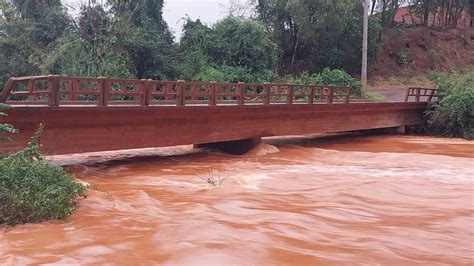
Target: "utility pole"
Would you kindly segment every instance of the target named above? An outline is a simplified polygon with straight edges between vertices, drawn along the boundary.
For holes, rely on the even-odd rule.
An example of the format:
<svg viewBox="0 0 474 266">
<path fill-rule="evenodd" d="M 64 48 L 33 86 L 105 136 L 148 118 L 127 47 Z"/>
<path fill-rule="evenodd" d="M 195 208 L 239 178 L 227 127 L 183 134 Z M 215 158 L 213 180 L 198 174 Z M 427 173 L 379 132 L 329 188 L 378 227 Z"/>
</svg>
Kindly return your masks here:
<svg viewBox="0 0 474 266">
<path fill-rule="evenodd" d="M 362 63 L 361 80 L 363 89 L 366 89 L 367 83 L 367 60 L 368 40 L 368 0 L 363 0 L 364 2 L 364 8 L 363 29 L 363 38 L 362 59 Z"/>
</svg>

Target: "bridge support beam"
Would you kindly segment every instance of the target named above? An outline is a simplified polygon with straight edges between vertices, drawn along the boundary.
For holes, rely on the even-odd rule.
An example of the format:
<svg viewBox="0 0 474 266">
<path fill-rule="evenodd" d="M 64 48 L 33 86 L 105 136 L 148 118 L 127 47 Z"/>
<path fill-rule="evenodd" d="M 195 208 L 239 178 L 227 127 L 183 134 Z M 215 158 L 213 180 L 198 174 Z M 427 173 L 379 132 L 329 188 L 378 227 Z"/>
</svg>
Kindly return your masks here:
<svg viewBox="0 0 474 266">
<path fill-rule="evenodd" d="M 193 148 L 206 148 L 215 149 L 229 154 L 236 155 L 241 155 L 246 153 L 255 146 L 261 142 L 260 136 L 255 138 L 243 139 L 239 140 L 229 141 L 218 142 L 199 144 L 195 144 Z"/>
</svg>

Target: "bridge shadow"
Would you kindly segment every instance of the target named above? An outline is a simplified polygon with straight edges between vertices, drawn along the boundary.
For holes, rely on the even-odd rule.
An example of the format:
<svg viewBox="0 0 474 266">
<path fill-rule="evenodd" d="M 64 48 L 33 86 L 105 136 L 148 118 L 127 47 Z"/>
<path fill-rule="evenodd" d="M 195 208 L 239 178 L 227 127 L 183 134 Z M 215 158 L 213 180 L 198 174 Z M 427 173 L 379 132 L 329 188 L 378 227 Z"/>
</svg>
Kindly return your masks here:
<svg viewBox="0 0 474 266">
<path fill-rule="evenodd" d="M 195 161 L 208 161 L 210 156 L 214 160 L 223 160 L 236 159 L 248 156 L 248 153 L 238 155 L 226 153 L 212 147 L 198 147 L 191 145 L 181 145 L 179 146 L 138 149 L 121 150 L 60 155 L 46 156 L 52 163 L 64 166 L 84 165 L 89 166 L 99 165 L 104 166 L 122 164 L 135 164 L 141 162 L 147 163 L 151 161 L 165 164 L 170 163 Z M 321 147 L 335 143 L 349 141 L 355 138 L 369 136 L 375 134 L 372 132 L 345 132 L 347 133 L 304 135 L 293 136 L 271 137 L 262 139 L 262 143 L 268 144 L 278 147 L 288 146 Z"/>
</svg>

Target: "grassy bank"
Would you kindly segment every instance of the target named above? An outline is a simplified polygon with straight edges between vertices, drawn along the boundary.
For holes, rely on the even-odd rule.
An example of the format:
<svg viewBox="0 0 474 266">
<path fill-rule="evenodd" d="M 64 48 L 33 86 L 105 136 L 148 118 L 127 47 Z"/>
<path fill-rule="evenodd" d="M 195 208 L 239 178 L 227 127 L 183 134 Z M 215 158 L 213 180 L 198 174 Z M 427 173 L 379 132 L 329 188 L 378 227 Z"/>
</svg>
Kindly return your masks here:
<svg viewBox="0 0 474 266">
<path fill-rule="evenodd" d="M 74 210 L 77 203 L 77 197 L 86 197 L 86 189 L 83 185 L 76 183 L 72 175 L 68 174 L 59 166 L 52 165 L 44 159 L 39 150 L 39 135 L 41 130 L 38 131 L 26 148 L 18 152 L 0 158 L 0 224 L 5 224 L 10 226 L 27 223 L 39 222 L 51 219 L 66 219 Z"/>
</svg>

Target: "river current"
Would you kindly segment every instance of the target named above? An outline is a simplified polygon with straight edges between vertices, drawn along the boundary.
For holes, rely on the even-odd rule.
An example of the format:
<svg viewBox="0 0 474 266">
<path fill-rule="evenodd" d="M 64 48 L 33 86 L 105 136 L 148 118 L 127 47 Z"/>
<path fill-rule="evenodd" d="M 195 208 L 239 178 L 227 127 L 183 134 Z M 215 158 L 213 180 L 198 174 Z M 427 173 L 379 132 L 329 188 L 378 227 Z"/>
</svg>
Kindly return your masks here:
<svg viewBox="0 0 474 266">
<path fill-rule="evenodd" d="M 233 156 L 213 151 L 193 149 L 189 146 L 51 157 L 54 162 L 69 165 L 65 168 L 82 181 L 90 184 L 88 198 L 81 199 L 75 213 L 67 220 L 24 225 L 0 231 L 0 265 L 53 263 L 65 265 L 78 264 L 99 265 L 103 264 L 226 265 L 311 265 L 356 264 L 426 265 L 474 264 L 474 142 L 462 140 L 412 136 L 349 136 L 318 138 L 301 137 L 267 140 L 245 155 Z"/>
</svg>

